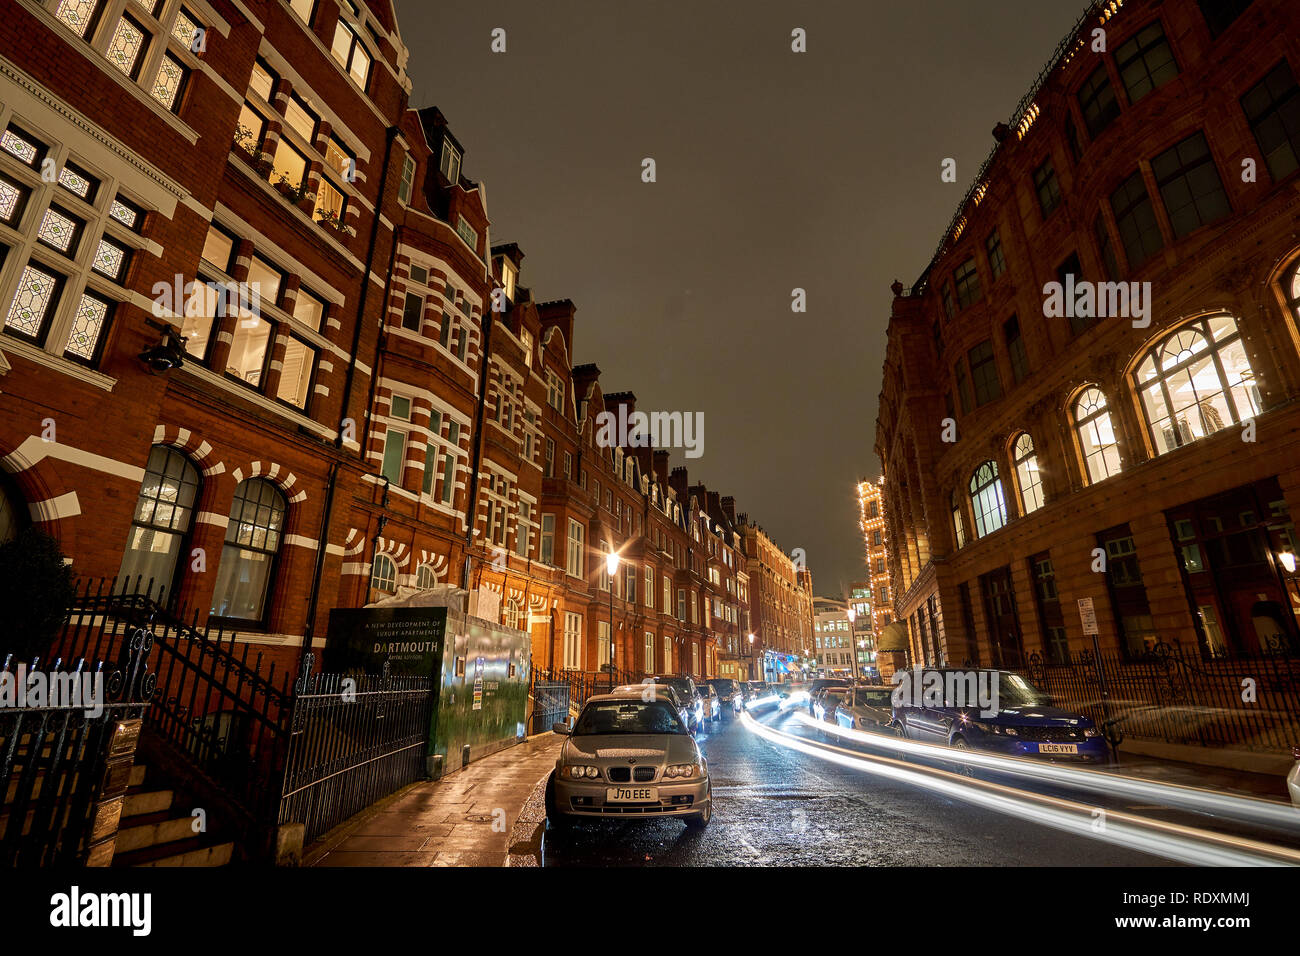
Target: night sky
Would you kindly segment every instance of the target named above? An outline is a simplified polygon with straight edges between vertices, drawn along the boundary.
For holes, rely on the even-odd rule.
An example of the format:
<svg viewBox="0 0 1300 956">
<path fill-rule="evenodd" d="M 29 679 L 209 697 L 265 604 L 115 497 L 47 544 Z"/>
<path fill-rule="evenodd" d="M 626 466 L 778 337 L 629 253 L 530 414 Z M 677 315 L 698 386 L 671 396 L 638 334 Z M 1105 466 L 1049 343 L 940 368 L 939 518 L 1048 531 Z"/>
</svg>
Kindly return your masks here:
<svg viewBox="0 0 1300 956">
<path fill-rule="evenodd" d="M 835 596 L 863 570 L 854 488 L 857 478 L 879 474 L 873 432 L 893 279 L 912 283 L 924 269 L 959 202 L 994 143 L 990 130 L 1009 116 L 1087 0 L 994 0 L 634 2 L 630 0 L 463 2 L 396 0 L 399 29 L 411 52 L 412 106 L 439 106 L 465 148 L 464 175 L 485 184 L 492 243 L 517 242 L 525 254 L 521 280 L 539 301 L 570 297 L 577 306 L 574 362 L 598 364 L 605 391 L 633 391 L 642 410 L 704 412 L 704 456 L 689 461 L 673 449 L 673 462 L 750 513 L 786 552 L 804 547 L 819 595 Z M 944 157 L 957 159 L 957 183 L 939 181 Z M 807 290 L 807 313 L 790 311 L 794 288 Z M 791 31 L 806 30 L 807 53 L 791 52 Z M 505 28 L 507 52 L 491 52 L 491 31 Z M 657 183 L 640 180 L 645 157 L 656 159 Z"/>
</svg>

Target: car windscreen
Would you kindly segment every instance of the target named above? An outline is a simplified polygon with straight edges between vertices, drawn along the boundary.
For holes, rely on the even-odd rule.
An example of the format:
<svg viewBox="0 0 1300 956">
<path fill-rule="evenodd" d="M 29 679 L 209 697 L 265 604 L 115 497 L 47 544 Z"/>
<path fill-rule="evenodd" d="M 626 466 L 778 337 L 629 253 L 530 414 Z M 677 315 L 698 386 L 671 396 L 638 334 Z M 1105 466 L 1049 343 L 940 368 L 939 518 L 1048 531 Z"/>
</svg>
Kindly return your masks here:
<svg viewBox="0 0 1300 956">
<path fill-rule="evenodd" d="M 855 700 L 857 704 L 887 708 L 892 706 L 891 691 L 886 689 L 878 690 L 859 690 L 855 691 Z"/>
<path fill-rule="evenodd" d="M 1017 674 L 1000 671 L 998 683 L 998 706 L 1002 709 L 1050 705 L 1050 698 L 1024 678 Z"/>
<path fill-rule="evenodd" d="M 678 734 L 687 732 L 673 708 L 662 702 L 645 702 L 638 700 L 590 702 L 581 713 L 572 732 L 572 736 L 628 734 Z"/>
</svg>

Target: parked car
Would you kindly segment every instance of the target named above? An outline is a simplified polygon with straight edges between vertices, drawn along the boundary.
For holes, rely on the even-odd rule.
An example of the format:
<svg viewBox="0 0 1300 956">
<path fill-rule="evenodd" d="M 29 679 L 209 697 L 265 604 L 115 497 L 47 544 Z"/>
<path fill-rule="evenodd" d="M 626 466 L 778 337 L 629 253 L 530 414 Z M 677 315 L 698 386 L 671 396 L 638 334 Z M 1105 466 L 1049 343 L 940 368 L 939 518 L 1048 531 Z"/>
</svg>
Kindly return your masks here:
<svg viewBox="0 0 1300 956">
<path fill-rule="evenodd" d="M 738 714 L 742 711 L 744 702 L 744 695 L 742 687 L 736 680 L 729 678 L 715 678 L 708 681 L 718 695 L 723 712 L 730 711 L 734 714 Z"/>
<path fill-rule="evenodd" d="M 851 682 L 844 678 L 816 678 L 810 682 L 806 689 L 808 696 L 808 708 L 811 715 L 816 716 L 813 702 L 819 693 L 829 687 L 847 688 Z"/>
<path fill-rule="evenodd" d="M 653 696 L 667 700 L 678 712 L 681 719 L 689 728 L 692 724 L 691 710 L 676 689 L 666 684 L 644 684 L 623 685 L 613 688 L 609 693 L 620 694 L 634 692 L 648 699 Z M 647 694 L 648 689 L 652 690 L 654 694 Z"/>
<path fill-rule="evenodd" d="M 720 698 L 714 686 L 707 680 L 696 685 L 703 702 L 705 719 L 714 722 L 721 721 L 722 706 Z"/>
<path fill-rule="evenodd" d="M 747 681 L 744 686 L 746 701 L 759 699 L 769 695 L 770 691 L 767 682 L 761 681 Z"/>
<path fill-rule="evenodd" d="M 674 706 L 656 694 L 647 699 L 642 686 L 633 685 L 588 699 L 571 730 L 563 722 L 553 725 L 554 732 L 567 735 L 545 789 L 546 817 L 551 828 L 560 829 L 578 818 L 672 816 L 682 818 L 689 828 L 703 828 L 711 820 L 712 796 L 707 764 L 687 726 Z"/>
<path fill-rule="evenodd" d="M 836 724 L 835 711 L 844 695 L 848 693 L 849 688 L 845 687 L 830 686 L 819 689 L 809 703 L 813 716 L 818 720 Z"/>
<path fill-rule="evenodd" d="M 835 711 L 835 722 L 842 727 L 866 731 L 896 734 L 891 695 L 893 688 L 883 685 L 864 685 L 858 684 L 848 689 Z"/>
<path fill-rule="evenodd" d="M 704 701 L 693 679 L 688 676 L 652 675 L 644 678 L 643 683 L 651 683 L 662 684 L 673 688 L 681 699 L 688 711 L 689 725 L 692 732 L 698 730 L 702 725 L 705 718 Z"/>
<path fill-rule="evenodd" d="M 942 699 L 930 703 L 913 692 L 910 699 L 895 703 L 894 715 L 904 737 L 920 742 L 945 743 L 957 749 L 971 749 L 1008 755 L 1080 762 L 1107 762 L 1109 754 L 1102 732 L 1090 717 L 1052 706 L 1050 698 L 1021 675 L 1012 671 L 988 669 L 923 668 L 916 677 L 911 670 L 902 673 L 905 687 L 924 688 L 933 672 L 943 685 Z M 997 689 L 997 708 L 988 717 L 975 702 L 956 700 L 949 692 L 959 679 L 970 675 Z"/>
</svg>

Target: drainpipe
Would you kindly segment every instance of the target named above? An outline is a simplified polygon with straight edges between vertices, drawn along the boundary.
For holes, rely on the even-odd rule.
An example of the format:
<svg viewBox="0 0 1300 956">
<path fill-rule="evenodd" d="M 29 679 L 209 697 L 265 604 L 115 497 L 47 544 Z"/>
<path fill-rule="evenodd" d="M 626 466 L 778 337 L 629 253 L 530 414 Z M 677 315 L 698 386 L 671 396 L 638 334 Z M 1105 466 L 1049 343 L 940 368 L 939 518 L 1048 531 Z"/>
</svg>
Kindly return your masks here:
<svg viewBox="0 0 1300 956">
<path fill-rule="evenodd" d="M 308 605 L 308 612 L 304 630 L 303 647 L 302 652 L 304 656 L 311 651 L 313 639 L 317 605 L 323 574 L 331 515 L 333 508 L 339 463 L 335 461 L 331 466 L 327 485 L 326 496 L 318 538 L 318 545 Z"/>
<path fill-rule="evenodd" d="M 492 320 L 491 298 L 490 294 L 481 322 L 483 340 L 479 376 L 479 392 L 476 405 L 473 450 L 472 454 L 470 495 L 467 510 L 467 527 L 465 533 L 465 552 L 462 573 L 462 588 L 469 592 L 471 559 L 471 550 L 474 545 L 473 538 L 475 530 L 480 468 L 481 463 L 487 387 L 490 368 Z"/>
</svg>

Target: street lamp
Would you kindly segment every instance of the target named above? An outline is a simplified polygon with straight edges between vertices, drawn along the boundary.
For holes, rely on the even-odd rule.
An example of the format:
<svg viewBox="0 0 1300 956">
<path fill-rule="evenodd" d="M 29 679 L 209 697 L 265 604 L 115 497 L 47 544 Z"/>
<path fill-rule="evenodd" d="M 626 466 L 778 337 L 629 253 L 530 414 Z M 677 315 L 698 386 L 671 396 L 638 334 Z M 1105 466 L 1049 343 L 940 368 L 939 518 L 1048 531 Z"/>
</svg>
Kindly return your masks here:
<svg viewBox="0 0 1300 956">
<path fill-rule="evenodd" d="M 613 598 L 613 585 L 620 562 L 620 555 L 611 547 L 606 557 L 606 566 L 609 588 L 609 676 L 611 693 L 614 686 L 614 648 L 615 644 Z"/>
<path fill-rule="evenodd" d="M 851 650 L 853 667 L 852 671 L 854 681 L 857 682 L 858 678 L 858 666 L 856 645 L 855 638 L 855 629 L 856 609 L 850 605 L 847 609 L 847 616 L 850 626 L 850 646 Z"/>
<path fill-rule="evenodd" d="M 755 666 L 753 650 L 755 638 L 755 636 L 751 631 L 748 635 L 748 640 L 751 660 L 749 677 L 750 681 L 754 679 L 753 670 Z"/>
</svg>

